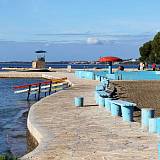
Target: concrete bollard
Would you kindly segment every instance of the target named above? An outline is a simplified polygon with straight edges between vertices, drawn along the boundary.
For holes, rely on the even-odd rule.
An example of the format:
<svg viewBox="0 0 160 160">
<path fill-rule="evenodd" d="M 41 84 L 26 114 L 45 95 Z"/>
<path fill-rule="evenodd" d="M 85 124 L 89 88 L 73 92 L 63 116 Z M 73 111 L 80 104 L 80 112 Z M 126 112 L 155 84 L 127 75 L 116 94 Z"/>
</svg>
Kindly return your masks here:
<svg viewBox="0 0 160 160">
<path fill-rule="evenodd" d="M 149 126 L 149 118 L 154 118 L 154 116 L 155 110 L 152 108 L 142 108 L 141 113 L 141 122 L 142 128 L 148 128 Z"/>
<path fill-rule="evenodd" d="M 123 106 L 121 107 L 122 113 L 122 118 L 124 121 L 131 122 L 133 121 L 133 118 L 134 106 Z"/>
<path fill-rule="evenodd" d="M 160 135 L 160 118 L 156 118 L 156 133 Z"/>
<path fill-rule="evenodd" d="M 105 109 L 106 107 L 107 111 L 111 111 L 111 102 L 109 100 L 113 99 L 111 98 L 105 98 Z"/>
<path fill-rule="evenodd" d="M 95 78 L 97 80 L 99 80 L 98 75 L 96 73 Z"/>
<path fill-rule="evenodd" d="M 75 106 L 78 107 L 83 107 L 84 99 L 83 97 L 75 97 Z"/>
<path fill-rule="evenodd" d="M 157 121 L 157 118 L 149 118 L 149 133 L 156 133 L 157 127 L 157 123 L 156 125 Z"/>
<path fill-rule="evenodd" d="M 96 91 L 101 91 L 105 90 L 105 87 L 102 85 L 97 85 L 96 87 Z"/>
<path fill-rule="evenodd" d="M 96 91 L 95 95 L 96 93 L 96 104 L 99 105 L 99 97 L 100 97 L 97 91 Z"/>
<path fill-rule="evenodd" d="M 109 65 L 108 68 L 108 74 L 112 74 L 112 65 Z"/>
<path fill-rule="evenodd" d="M 115 104 L 111 102 L 111 112 L 112 116 L 121 116 L 121 106 Z"/>
<path fill-rule="evenodd" d="M 105 107 L 105 98 L 101 97 L 100 95 L 99 98 L 99 106 L 104 107 Z"/>
<path fill-rule="evenodd" d="M 101 76 L 97 75 L 97 80 L 100 81 L 100 77 Z"/>
</svg>

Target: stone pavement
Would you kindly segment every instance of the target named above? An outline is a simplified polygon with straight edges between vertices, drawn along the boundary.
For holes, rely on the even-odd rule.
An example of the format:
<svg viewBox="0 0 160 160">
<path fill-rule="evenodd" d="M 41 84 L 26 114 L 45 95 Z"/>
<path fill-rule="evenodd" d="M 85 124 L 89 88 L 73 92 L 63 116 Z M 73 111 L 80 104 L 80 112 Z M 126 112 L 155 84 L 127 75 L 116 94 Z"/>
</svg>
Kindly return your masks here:
<svg viewBox="0 0 160 160">
<path fill-rule="evenodd" d="M 74 86 L 66 90 L 57 93 L 42 99 L 31 107 L 29 114 L 28 121 L 28 127 L 32 135 L 36 138 L 39 143 L 38 147 L 34 150 L 20 159 L 25 160 L 154 160 L 158 159 L 157 156 L 157 147 L 158 139 L 156 135 L 150 135 L 146 132 L 143 132 L 141 128 L 140 129 L 140 124 L 135 122 L 130 124 L 122 121 L 122 118 L 118 117 L 113 117 L 103 108 L 95 105 L 94 94 L 95 86 L 98 82 L 90 80 L 78 79 L 71 73 L 47 73 L 57 77 L 62 77 L 67 76 L 70 81 L 74 82 Z M 78 108 L 74 106 L 74 96 L 83 96 L 85 100 L 85 107 Z"/>
</svg>

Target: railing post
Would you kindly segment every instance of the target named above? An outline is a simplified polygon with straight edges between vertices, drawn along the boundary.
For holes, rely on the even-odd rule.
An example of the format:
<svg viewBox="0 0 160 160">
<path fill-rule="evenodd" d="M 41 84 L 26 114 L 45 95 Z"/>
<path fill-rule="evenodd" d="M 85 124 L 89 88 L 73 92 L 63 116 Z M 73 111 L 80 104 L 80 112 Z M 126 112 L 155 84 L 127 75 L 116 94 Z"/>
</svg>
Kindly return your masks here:
<svg viewBox="0 0 160 160">
<path fill-rule="evenodd" d="M 121 75 L 121 81 L 122 79 L 122 73 Z"/>
<path fill-rule="evenodd" d="M 36 95 L 35 93 L 35 100 L 37 96 Z"/>
<path fill-rule="evenodd" d="M 38 90 L 38 100 L 40 100 L 41 87 L 41 83 L 39 83 Z"/>
<path fill-rule="evenodd" d="M 49 96 L 51 93 L 52 85 L 52 81 L 50 81 L 50 85 L 49 92 Z"/>
<path fill-rule="evenodd" d="M 27 102 L 29 99 L 31 89 L 31 85 L 29 85 L 28 93 L 27 98 Z"/>
<path fill-rule="evenodd" d="M 55 85 L 54 90 L 56 92 L 57 85 L 56 87 Z M 54 83 L 57 84 L 57 82 Z"/>
</svg>

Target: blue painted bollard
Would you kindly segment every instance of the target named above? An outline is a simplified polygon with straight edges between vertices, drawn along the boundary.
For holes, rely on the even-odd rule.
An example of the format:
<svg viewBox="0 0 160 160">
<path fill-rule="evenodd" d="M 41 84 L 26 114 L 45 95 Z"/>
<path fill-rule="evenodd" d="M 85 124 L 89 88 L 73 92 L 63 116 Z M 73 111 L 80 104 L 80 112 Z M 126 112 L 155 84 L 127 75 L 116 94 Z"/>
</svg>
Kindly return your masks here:
<svg viewBox="0 0 160 160">
<path fill-rule="evenodd" d="M 84 99 L 83 97 L 75 97 L 75 106 L 78 107 L 83 107 Z"/>
<path fill-rule="evenodd" d="M 111 63 L 108 67 L 108 73 L 111 74 L 112 74 L 112 65 Z"/>
<path fill-rule="evenodd" d="M 157 118 L 156 121 L 156 133 L 160 135 L 160 118 Z"/>
<path fill-rule="evenodd" d="M 99 105 L 99 95 L 97 91 L 95 92 L 96 104 Z"/>
<path fill-rule="evenodd" d="M 100 81 L 100 76 L 98 74 L 96 77 L 96 80 Z"/>
<path fill-rule="evenodd" d="M 107 111 L 111 111 L 111 101 L 110 103 L 111 98 L 105 98 L 105 109 L 106 107 Z"/>
<path fill-rule="evenodd" d="M 149 118 L 149 133 L 156 133 L 157 127 L 157 123 L 156 125 L 157 121 L 157 118 Z"/>
<path fill-rule="evenodd" d="M 134 106 L 123 106 L 121 107 L 122 111 L 122 117 L 124 121 L 131 122 L 133 121 L 133 118 Z"/>
<path fill-rule="evenodd" d="M 105 107 L 105 98 L 101 97 L 100 95 L 99 98 L 99 106 L 104 107 Z"/>
<path fill-rule="evenodd" d="M 105 90 L 105 87 L 102 85 L 97 85 L 96 87 L 96 91 L 101 91 Z"/>
<path fill-rule="evenodd" d="M 152 108 L 143 108 L 141 111 L 141 121 L 142 125 L 141 123 L 143 129 L 144 128 L 148 128 L 149 126 L 149 118 L 154 118 L 154 116 L 155 110 Z"/>
<path fill-rule="evenodd" d="M 111 101 L 111 114 L 114 116 L 121 116 L 121 106 L 113 103 Z"/>
</svg>

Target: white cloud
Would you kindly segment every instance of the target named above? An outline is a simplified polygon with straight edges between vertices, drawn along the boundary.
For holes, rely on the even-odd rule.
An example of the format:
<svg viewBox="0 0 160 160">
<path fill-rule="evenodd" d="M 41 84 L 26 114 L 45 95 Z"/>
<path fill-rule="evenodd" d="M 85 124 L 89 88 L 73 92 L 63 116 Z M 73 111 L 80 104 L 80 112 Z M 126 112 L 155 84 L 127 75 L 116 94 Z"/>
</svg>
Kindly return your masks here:
<svg viewBox="0 0 160 160">
<path fill-rule="evenodd" d="M 92 45 L 98 44 L 102 44 L 102 41 L 101 41 L 95 37 L 89 37 L 87 40 L 87 44 L 94 44 Z"/>
</svg>

